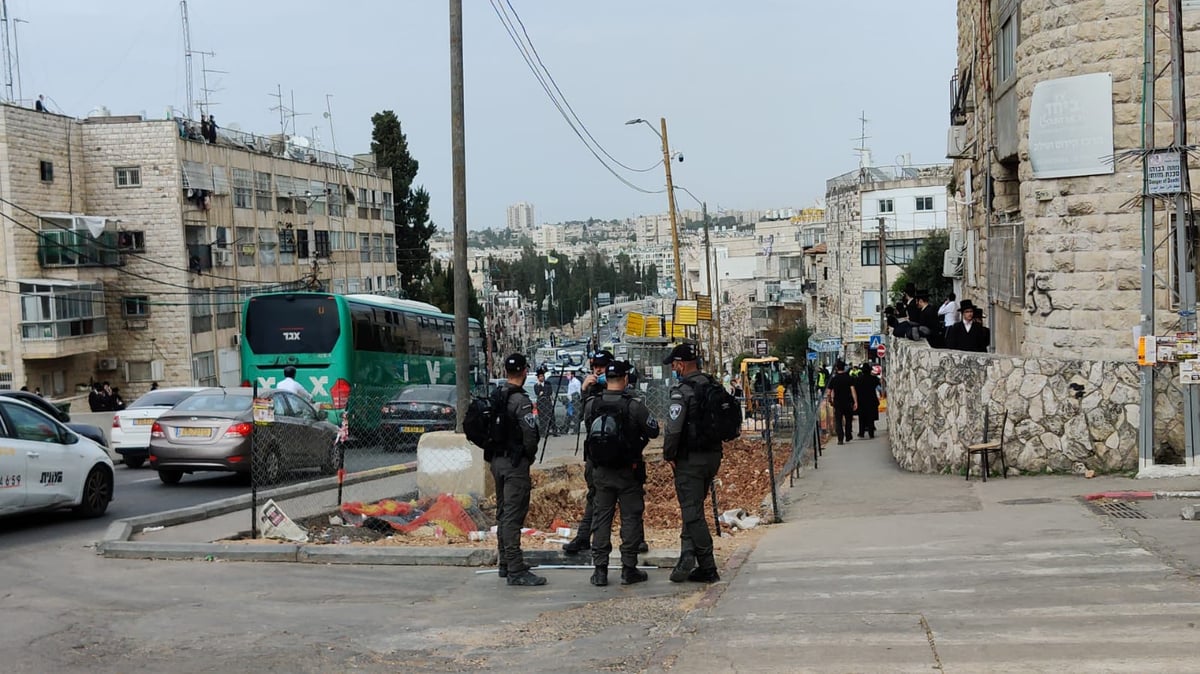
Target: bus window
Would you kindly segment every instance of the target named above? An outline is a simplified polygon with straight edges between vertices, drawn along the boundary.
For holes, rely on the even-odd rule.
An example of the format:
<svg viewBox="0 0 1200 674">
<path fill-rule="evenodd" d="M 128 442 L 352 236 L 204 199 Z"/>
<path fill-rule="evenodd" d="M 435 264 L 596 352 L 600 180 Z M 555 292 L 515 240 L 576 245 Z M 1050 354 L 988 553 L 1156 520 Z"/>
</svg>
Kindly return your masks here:
<svg viewBox="0 0 1200 674">
<path fill-rule="evenodd" d="M 258 354 L 326 353 L 332 352 L 340 336 L 337 302 L 332 297 L 309 295 L 275 295 L 250 298 L 244 329 L 246 339 L 252 352 Z"/>
</svg>

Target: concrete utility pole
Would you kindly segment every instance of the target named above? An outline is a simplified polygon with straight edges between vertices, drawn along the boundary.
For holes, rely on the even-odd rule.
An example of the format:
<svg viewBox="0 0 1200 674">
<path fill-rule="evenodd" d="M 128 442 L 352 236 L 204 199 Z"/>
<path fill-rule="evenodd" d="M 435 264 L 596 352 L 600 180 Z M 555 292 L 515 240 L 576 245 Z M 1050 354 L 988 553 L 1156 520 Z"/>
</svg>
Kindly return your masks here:
<svg viewBox="0 0 1200 674">
<path fill-rule="evenodd" d="M 677 211 L 671 169 L 671 158 L 665 117 L 660 118 L 662 144 L 669 209 L 674 260 L 674 280 L 677 299 L 683 299 L 683 293 L 679 244 L 679 238 L 677 226 Z"/>
<path fill-rule="evenodd" d="M 1196 329 L 1196 270 L 1190 248 L 1194 243 L 1191 239 L 1191 202 L 1187 155 L 1187 134 L 1184 53 L 1181 0 L 1168 0 L 1172 93 L 1172 113 L 1174 125 L 1173 145 L 1179 155 L 1181 178 L 1181 187 L 1175 198 L 1175 228 L 1177 281 L 1179 288 L 1180 330 L 1193 333 Z M 1200 425 L 1197 418 L 1200 413 L 1200 385 L 1186 384 L 1182 387 L 1185 454 L 1188 465 L 1195 466 L 1200 445 Z"/>
<path fill-rule="evenodd" d="M 468 320 L 469 300 L 469 276 L 467 272 L 467 241 L 463 56 L 462 43 L 462 0 L 449 0 L 451 62 L 450 69 L 452 156 L 453 234 L 453 257 L 457 273 L 454 274 L 455 354 L 455 370 L 458 404 L 457 432 L 462 433 L 462 424 L 470 399 L 470 358 Z"/>
<path fill-rule="evenodd" d="M 704 233 L 705 261 L 706 290 L 709 300 L 711 309 L 713 299 L 712 288 L 713 290 L 712 276 L 711 253 L 709 231 L 709 222 L 706 202 L 701 202 Z M 708 342 L 707 357 L 711 361 L 715 355 L 713 339 L 713 326 L 711 320 L 708 329 Z"/>
<path fill-rule="evenodd" d="M 1141 289 L 1141 335 L 1152 339 L 1155 332 L 1155 264 L 1154 199 L 1149 196 L 1148 159 L 1143 155 L 1142 250 L 1140 275 Z M 1155 87 L 1157 76 L 1155 56 L 1157 0 L 1146 0 L 1144 15 L 1144 48 L 1142 121 L 1143 153 L 1155 147 Z M 1154 424 L 1154 390 L 1155 364 L 1148 364 L 1140 367 L 1140 407 L 1138 437 L 1140 452 L 1140 466 L 1145 469 L 1153 464 Z"/>
</svg>

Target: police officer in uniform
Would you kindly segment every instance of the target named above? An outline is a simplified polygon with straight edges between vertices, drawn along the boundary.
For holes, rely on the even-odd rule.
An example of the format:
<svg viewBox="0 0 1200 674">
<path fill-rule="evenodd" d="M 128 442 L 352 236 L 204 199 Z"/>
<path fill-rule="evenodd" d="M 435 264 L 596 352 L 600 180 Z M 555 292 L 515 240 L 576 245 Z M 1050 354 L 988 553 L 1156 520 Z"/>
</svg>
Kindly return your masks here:
<svg viewBox="0 0 1200 674">
<path fill-rule="evenodd" d="M 646 581 L 649 575 L 637 568 L 639 548 L 644 541 L 643 519 L 646 470 L 641 453 L 648 441 L 659 435 L 659 425 L 643 402 L 626 391 L 628 376 L 633 367 L 627 362 L 614 361 L 607 365 L 605 391 L 590 398 L 584 410 L 588 430 L 599 415 L 602 404 L 605 408 L 625 406 L 626 413 L 619 415 L 629 427 L 619 429 L 628 439 L 629 457 L 620 465 L 606 465 L 597 462 L 594 455 L 589 461 L 595 493 L 592 544 L 594 572 L 590 580 L 592 585 L 607 586 L 608 563 L 611 550 L 611 527 L 615 509 L 619 505 L 621 516 L 621 583 L 627 585 Z"/>
<path fill-rule="evenodd" d="M 712 584 L 720 580 L 713 549 L 713 540 L 704 516 L 704 502 L 719 468 L 722 456 L 722 444 L 717 438 L 703 437 L 697 433 L 700 411 L 697 392 L 703 385 L 721 385 L 716 379 L 700 371 L 696 352 L 692 344 L 678 344 L 662 362 L 669 365 L 678 382 L 671 391 L 665 432 L 663 457 L 674 467 L 674 480 L 682 518 L 680 558 L 669 576 L 672 582 L 692 581 Z"/>
<path fill-rule="evenodd" d="M 580 522 L 575 538 L 563 545 L 563 551 L 568 554 L 575 554 L 590 548 L 590 544 L 594 513 L 595 487 L 593 481 L 593 467 L 585 447 L 584 455 L 585 463 L 584 475 L 587 488 L 584 513 Z M 588 401 L 606 390 L 606 369 L 615 359 L 610 351 L 601 350 L 592 354 L 590 359 L 591 373 L 583 380 L 580 409 L 586 411 Z M 587 420 L 586 414 L 582 417 Z"/>
<path fill-rule="evenodd" d="M 497 528 L 499 577 L 507 579 L 507 585 L 532 586 L 543 585 L 547 582 L 546 578 L 532 573 L 523 556 L 520 544 L 521 533 L 530 503 L 531 484 L 530 467 L 536 455 L 539 438 L 537 419 L 533 412 L 533 404 L 524 389 L 528 368 L 526 357 L 518 352 L 506 357 L 504 364 L 507 380 L 502 389 L 506 402 L 504 411 L 507 436 L 504 447 L 497 450 L 490 465 L 495 484 L 497 511 Z"/>
</svg>

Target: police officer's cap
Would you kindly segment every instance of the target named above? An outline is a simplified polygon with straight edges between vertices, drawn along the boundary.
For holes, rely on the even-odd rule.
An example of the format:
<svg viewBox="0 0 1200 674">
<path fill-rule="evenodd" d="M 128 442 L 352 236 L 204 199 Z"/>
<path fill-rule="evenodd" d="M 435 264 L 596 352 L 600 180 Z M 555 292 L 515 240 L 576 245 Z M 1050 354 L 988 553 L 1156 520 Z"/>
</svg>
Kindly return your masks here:
<svg viewBox="0 0 1200 674">
<path fill-rule="evenodd" d="M 505 371 L 509 373 L 517 373 L 527 369 L 528 367 L 528 362 L 524 355 L 518 353 L 514 353 L 506 358 L 504 363 Z"/>
<path fill-rule="evenodd" d="M 668 365 L 676 361 L 696 361 L 698 357 L 693 345 L 684 343 L 675 346 L 668 356 L 663 359 L 662 364 Z"/>
<path fill-rule="evenodd" d="M 606 366 L 606 376 L 611 377 L 626 377 L 634 367 L 629 362 L 623 361 L 615 361 L 615 360 Z"/>
<path fill-rule="evenodd" d="M 610 351 L 604 350 L 594 352 L 591 356 L 591 364 L 593 368 L 598 367 L 607 367 L 616 359 Z"/>
</svg>

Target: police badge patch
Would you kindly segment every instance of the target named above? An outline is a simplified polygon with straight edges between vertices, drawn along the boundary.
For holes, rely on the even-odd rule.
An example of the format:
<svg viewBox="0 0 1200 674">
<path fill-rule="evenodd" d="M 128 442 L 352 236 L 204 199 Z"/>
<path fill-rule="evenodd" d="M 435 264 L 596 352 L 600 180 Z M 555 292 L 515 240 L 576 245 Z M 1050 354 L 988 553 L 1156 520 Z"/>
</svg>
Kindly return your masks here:
<svg viewBox="0 0 1200 674">
<path fill-rule="evenodd" d="M 672 404 L 669 409 L 669 415 L 670 419 L 674 421 L 678 419 L 681 413 L 683 408 L 682 404 Z"/>
<path fill-rule="evenodd" d="M 529 413 L 524 416 L 524 421 L 530 428 L 537 429 L 537 418 L 533 413 Z"/>
</svg>

